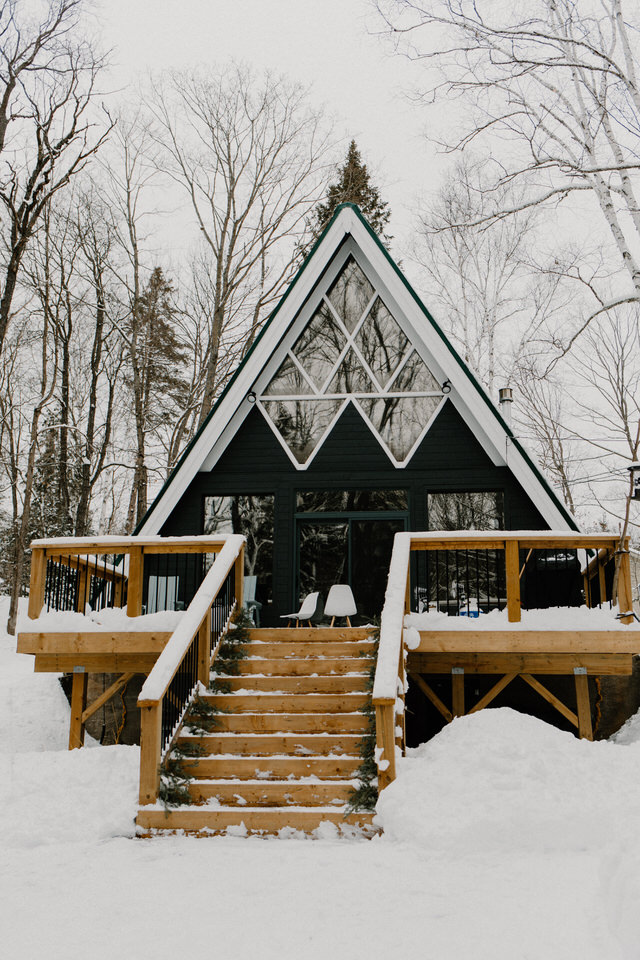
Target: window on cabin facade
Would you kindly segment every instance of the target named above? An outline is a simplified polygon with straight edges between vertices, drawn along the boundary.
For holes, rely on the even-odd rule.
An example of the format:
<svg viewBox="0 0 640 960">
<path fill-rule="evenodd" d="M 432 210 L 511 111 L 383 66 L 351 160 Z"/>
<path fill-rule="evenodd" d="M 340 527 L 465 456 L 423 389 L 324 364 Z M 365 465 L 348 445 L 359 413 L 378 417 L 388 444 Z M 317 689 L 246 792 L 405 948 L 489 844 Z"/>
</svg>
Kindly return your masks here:
<svg viewBox="0 0 640 960">
<path fill-rule="evenodd" d="M 204 534 L 236 533 L 246 536 L 245 555 L 245 574 L 257 576 L 256 591 L 256 599 L 264 604 L 272 601 L 274 506 L 274 495 L 235 495 L 233 496 L 205 496 L 204 501 Z"/>
<path fill-rule="evenodd" d="M 447 492 L 429 493 L 427 500 L 429 530 L 491 530 L 504 529 L 504 496 L 502 492 L 496 491 L 460 492 Z"/>
<path fill-rule="evenodd" d="M 354 403 L 378 437 L 394 462 L 399 466 L 407 462 L 443 401 L 441 387 L 355 260 L 351 256 L 260 397 L 259 406 L 298 465 L 306 465 L 348 403 Z"/>
</svg>

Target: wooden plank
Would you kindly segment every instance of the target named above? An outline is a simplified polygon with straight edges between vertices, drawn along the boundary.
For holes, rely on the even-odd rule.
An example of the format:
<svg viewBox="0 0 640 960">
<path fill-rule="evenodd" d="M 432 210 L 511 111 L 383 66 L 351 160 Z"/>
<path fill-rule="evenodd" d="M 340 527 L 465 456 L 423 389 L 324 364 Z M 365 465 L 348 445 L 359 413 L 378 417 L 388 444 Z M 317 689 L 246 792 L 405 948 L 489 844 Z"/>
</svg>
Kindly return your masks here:
<svg viewBox="0 0 640 960">
<path fill-rule="evenodd" d="M 143 552 L 142 548 L 130 549 L 129 560 L 129 571 L 127 593 L 127 616 L 132 617 L 141 615 L 142 609 L 143 569 Z"/>
<path fill-rule="evenodd" d="M 467 673 L 501 675 L 507 673 L 560 674 L 572 674 L 575 666 L 586 667 L 591 675 L 605 675 L 618 676 L 631 675 L 633 667 L 632 654 L 556 654 L 534 653 L 527 654 L 505 653 L 409 653 L 409 669 L 424 674 L 449 674 L 453 666 L 462 666 Z"/>
<path fill-rule="evenodd" d="M 45 582 L 46 572 L 46 559 L 44 550 L 33 547 L 32 552 L 28 612 L 28 617 L 32 619 L 39 617 L 44 605 Z"/>
<path fill-rule="evenodd" d="M 307 833 L 315 830 L 323 823 L 332 822 L 340 829 L 344 825 L 369 826 L 373 832 L 379 832 L 372 827 L 373 813 L 359 812 L 346 815 L 343 805 L 334 808 L 320 807 L 308 809 L 303 807 L 270 807 L 258 808 L 246 806 L 224 807 L 193 806 L 188 808 L 168 810 L 160 810 L 144 808 L 139 811 L 136 821 L 139 830 L 178 830 L 196 834 L 204 831 L 206 836 L 216 832 L 224 832 L 230 826 L 244 825 L 249 832 L 255 831 L 261 834 L 276 833 L 287 826 Z"/>
<path fill-rule="evenodd" d="M 483 709 L 514 679 L 519 674 L 515 673 L 512 673 L 504 675 L 472 708 L 468 710 L 468 714 L 472 714 Z"/>
<path fill-rule="evenodd" d="M 266 733 L 244 734 L 237 733 L 213 734 L 205 736 L 190 736 L 187 741 L 194 746 L 199 745 L 204 751 L 204 755 L 227 754 L 232 753 L 236 756 L 296 755 L 296 750 L 306 757 L 327 755 L 337 753 L 358 757 L 363 734 L 325 734 L 321 736 L 303 733 L 277 734 Z M 178 743 L 182 742 L 182 738 L 178 737 Z"/>
<path fill-rule="evenodd" d="M 209 610 L 205 618 L 198 631 L 198 681 L 208 688 L 210 678 L 212 653 L 211 648 L 211 610 Z"/>
<path fill-rule="evenodd" d="M 520 579 L 519 556 L 519 544 L 517 540 L 507 540 L 505 544 L 505 566 L 507 601 L 507 612 L 509 622 L 519 622 L 521 618 Z"/>
<path fill-rule="evenodd" d="M 545 687 L 535 678 L 528 674 L 521 674 L 523 680 L 531 686 L 535 690 L 549 703 L 568 720 L 575 726 L 578 727 L 578 717 L 550 691 Z"/>
<path fill-rule="evenodd" d="M 77 633 L 57 632 L 19 633 L 17 641 L 17 652 L 28 654 L 59 654 L 90 653 L 104 654 L 117 653 L 159 653 L 171 637 L 172 632 L 160 632 L 134 631 L 120 632 L 97 631 Z"/>
<path fill-rule="evenodd" d="M 588 679 L 587 673 L 578 669 L 574 671 L 575 679 L 577 710 L 579 737 L 584 739 L 593 740 L 593 731 L 592 726 Z"/>
<path fill-rule="evenodd" d="M 388 765 L 383 773 L 384 787 L 396 779 L 395 740 L 395 703 L 392 704 L 383 704 L 381 708 L 381 716 L 383 743 L 383 755 L 382 760 L 388 761 Z M 376 717 L 378 708 L 376 706 Z"/>
<path fill-rule="evenodd" d="M 456 653 L 460 652 L 533 653 L 640 653 L 640 629 L 631 626 L 624 630 L 595 631 L 543 630 L 450 630 L 420 631 L 420 644 L 413 652 L 437 652 Z"/>
<path fill-rule="evenodd" d="M 87 673 L 81 668 L 76 668 L 73 673 L 69 738 L 69 750 L 80 748 L 84 743 L 85 729 L 83 719 L 83 715 L 86 705 L 86 700 L 88 677 Z"/>
<path fill-rule="evenodd" d="M 82 715 L 82 723 L 85 724 L 87 720 L 122 688 L 125 686 L 134 675 L 134 673 L 130 672 L 124 674 L 120 677 L 112 684 L 89 706 L 85 709 Z"/>
<path fill-rule="evenodd" d="M 203 779 L 227 778 L 248 779 L 257 779 L 268 772 L 270 779 L 292 782 L 299 778 L 311 776 L 326 779 L 353 778 L 362 761 L 359 756 L 343 757 L 308 757 L 302 756 L 280 757 L 269 756 L 257 757 L 218 757 L 214 756 L 183 760 L 185 774 Z"/>
<path fill-rule="evenodd" d="M 367 705 L 369 698 L 366 693 L 338 693 L 318 694 L 312 693 L 294 694 L 264 693 L 256 692 L 252 693 L 204 694 L 202 700 L 215 708 L 224 712 L 259 714 L 278 714 L 276 715 L 299 713 L 310 715 L 327 713 L 338 714 L 356 714 Z"/>
<path fill-rule="evenodd" d="M 600 602 L 604 604 L 607 600 L 606 576 L 605 569 L 606 561 L 601 560 L 599 554 L 598 561 L 598 578 L 600 593 Z"/>
<path fill-rule="evenodd" d="M 49 539 L 39 539 L 32 544 L 32 549 L 45 549 L 49 555 L 71 556 L 93 554 L 97 555 L 127 553 L 132 549 L 144 548 L 145 552 L 162 553 L 189 553 L 219 552 L 226 541 L 219 537 L 199 536 L 201 537 L 149 538 L 136 536 L 124 537 Z"/>
<path fill-rule="evenodd" d="M 161 704 L 152 706 L 145 706 L 140 709 L 141 727 L 140 774 L 139 801 L 141 805 L 154 803 L 158 795 L 160 775 L 159 771 L 161 758 Z"/>
<path fill-rule="evenodd" d="M 409 674 L 410 682 L 415 682 L 418 687 L 422 692 L 436 708 L 447 722 L 451 722 L 453 718 L 452 713 L 419 673 L 411 672 Z"/>
<path fill-rule="evenodd" d="M 250 641 L 271 642 L 319 643 L 332 642 L 357 642 L 370 640 L 374 631 L 374 627 L 357 627 L 353 628 L 341 627 L 332 628 L 328 627 L 301 627 L 296 629 L 294 635 L 290 628 L 284 627 L 250 628 L 248 632 Z"/>
<path fill-rule="evenodd" d="M 34 672 L 45 672 L 68 673 L 73 671 L 74 667 L 81 666 L 89 673 L 116 673 L 131 672 L 143 674 L 149 674 L 160 654 L 152 654 L 148 655 L 119 653 L 107 654 L 90 654 L 82 653 L 61 655 L 49 654 L 40 654 L 35 656 Z"/>
<path fill-rule="evenodd" d="M 631 578 L 629 554 L 628 550 L 619 554 L 620 560 L 620 564 L 618 582 L 618 604 L 620 613 L 629 613 L 630 615 L 621 617 L 621 622 L 625 624 L 630 624 L 634 622 L 633 609 L 632 583 Z"/>
<path fill-rule="evenodd" d="M 465 710 L 464 675 L 464 669 L 459 667 L 454 667 L 451 674 L 452 686 L 452 713 L 454 717 L 464 716 Z"/>
<path fill-rule="evenodd" d="M 444 536 L 440 538 L 429 539 L 411 538 L 411 551 L 433 551 L 438 550 L 443 551 L 452 550 L 504 550 L 506 539 L 502 536 L 486 540 L 470 537 L 458 536 L 451 538 Z"/>
</svg>

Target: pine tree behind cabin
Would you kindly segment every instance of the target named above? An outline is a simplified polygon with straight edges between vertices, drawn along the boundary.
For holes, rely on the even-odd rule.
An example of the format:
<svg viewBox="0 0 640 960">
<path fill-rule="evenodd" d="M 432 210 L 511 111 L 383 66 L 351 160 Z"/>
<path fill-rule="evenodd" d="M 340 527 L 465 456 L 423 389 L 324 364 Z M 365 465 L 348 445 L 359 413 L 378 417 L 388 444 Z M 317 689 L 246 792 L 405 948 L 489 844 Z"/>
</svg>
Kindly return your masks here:
<svg viewBox="0 0 640 960">
<path fill-rule="evenodd" d="M 392 238 L 384 233 L 391 214 L 388 204 L 381 199 L 379 191 L 372 183 L 366 164 L 362 163 L 360 152 L 354 140 L 351 140 L 345 163 L 339 168 L 336 182 L 329 186 L 325 202 L 319 204 L 315 210 L 314 241 L 318 237 L 330 220 L 338 206 L 343 203 L 350 202 L 357 205 L 373 229 L 387 246 Z"/>
</svg>

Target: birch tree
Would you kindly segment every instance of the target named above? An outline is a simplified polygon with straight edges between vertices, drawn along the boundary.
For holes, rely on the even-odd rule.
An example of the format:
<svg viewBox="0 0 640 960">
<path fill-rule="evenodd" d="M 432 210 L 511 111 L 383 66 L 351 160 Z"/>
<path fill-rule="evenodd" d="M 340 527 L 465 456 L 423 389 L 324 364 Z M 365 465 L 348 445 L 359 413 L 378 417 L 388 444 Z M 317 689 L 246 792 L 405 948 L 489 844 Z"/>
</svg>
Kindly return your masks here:
<svg viewBox="0 0 640 960">
<path fill-rule="evenodd" d="M 546 204 L 559 204 L 570 198 L 585 201 L 621 272 L 613 290 L 607 284 L 593 285 L 591 308 L 561 346 L 567 351 L 594 316 L 623 303 L 640 299 L 640 209 L 638 202 L 640 163 L 640 108 L 638 10 L 623 0 L 531 0 L 524 14 L 520 5 L 484 0 L 434 0 L 430 3 L 408 0 L 379 0 L 378 5 L 400 47 L 432 70 L 422 92 L 425 102 L 447 103 L 448 115 L 456 109 L 456 120 L 443 135 L 448 150 L 484 145 L 501 158 L 502 167 L 496 174 L 493 186 L 526 181 L 527 189 L 521 199 L 489 214 L 491 220 Z"/>
</svg>

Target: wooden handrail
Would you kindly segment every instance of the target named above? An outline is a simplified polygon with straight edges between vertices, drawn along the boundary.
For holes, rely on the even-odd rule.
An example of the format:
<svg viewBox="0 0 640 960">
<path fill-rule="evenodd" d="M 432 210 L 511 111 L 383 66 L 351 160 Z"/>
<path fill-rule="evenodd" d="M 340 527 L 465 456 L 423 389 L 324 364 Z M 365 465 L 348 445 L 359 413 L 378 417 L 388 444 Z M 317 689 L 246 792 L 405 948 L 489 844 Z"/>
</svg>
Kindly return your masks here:
<svg viewBox="0 0 640 960">
<path fill-rule="evenodd" d="M 228 537 L 206 535 L 179 537 L 121 537 L 117 536 L 74 538 L 55 538 L 34 540 L 31 545 L 31 571 L 28 612 L 28 618 L 35 619 L 39 617 L 44 604 L 47 561 L 76 563 L 78 569 L 83 568 L 85 578 L 88 571 L 117 583 L 117 596 L 121 602 L 124 582 L 127 582 L 127 614 L 132 617 L 140 615 L 142 611 L 142 590 L 144 579 L 144 556 L 162 554 L 218 554 L 222 549 Z M 103 565 L 95 558 L 108 555 L 123 555 L 123 561 L 121 569 L 109 563 Z"/>
<path fill-rule="evenodd" d="M 141 713 L 140 800 L 141 805 L 155 802 L 158 795 L 162 749 L 162 703 L 171 683 L 195 640 L 198 640 L 198 681 L 205 683 L 208 678 L 212 658 L 209 623 L 213 606 L 229 574 L 234 571 L 234 605 L 239 606 L 242 602 L 242 575 L 245 537 L 237 535 L 229 535 L 179 624 L 153 667 L 140 692 L 138 703 Z"/>
<path fill-rule="evenodd" d="M 521 550 L 552 550 L 593 549 L 598 553 L 582 573 L 588 576 L 597 568 L 603 553 L 612 554 L 619 550 L 620 538 L 615 534 L 586 534 L 563 531 L 429 531 L 413 533 L 399 533 L 395 535 L 384 606 L 382 612 L 379 649 L 372 698 L 376 716 L 376 756 L 379 788 L 383 790 L 396 776 L 396 746 L 404 743 L 404 702 L 406 645 L 404 641 L 404 614 L 410 612 L 410 555 L 415 551 L 494 550 L 504 552 L 505 558 L 507 616 L 510 623 L 518 623 L 521 619 L 520 589 L 522 573 L 519 560 Z M 631 581 L 627 537 L 624 549 L 620 554 L 620 571 L 618 593 L 619 616 L 623 624 L 633 623 Z M 396 737 L 399 717 L 402 734 Z"/>
</svg>

